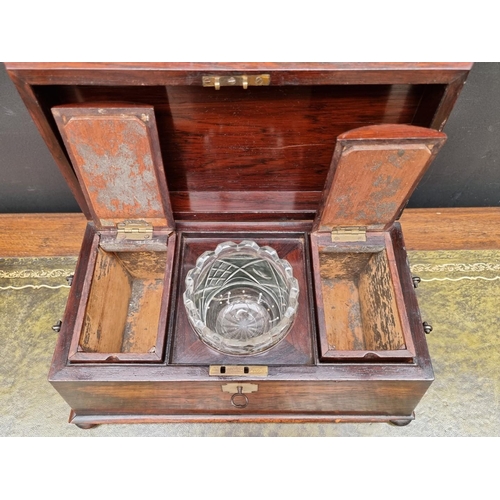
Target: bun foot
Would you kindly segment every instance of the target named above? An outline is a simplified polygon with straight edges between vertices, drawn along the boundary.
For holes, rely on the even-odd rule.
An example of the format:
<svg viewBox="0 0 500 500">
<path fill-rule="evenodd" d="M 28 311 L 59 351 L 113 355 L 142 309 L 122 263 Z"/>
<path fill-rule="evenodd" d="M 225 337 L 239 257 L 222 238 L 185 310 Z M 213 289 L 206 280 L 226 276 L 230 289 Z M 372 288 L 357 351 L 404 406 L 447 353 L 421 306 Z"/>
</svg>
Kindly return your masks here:
<svg viewBox="0 0 500 500">
<path fill-rule="evenodd" d="M 397 420 L 393 420 L 389 421 L 389 424 L 400 427 L 405 426 L 406 426 L 411 423 L 412 419 L 395 419 Z"/>
<path fill-rule="evenodd" d="M 85 430 L 91 429 L 95 427 L 97 427 L 98 424 L 89 424 L 77 423 L 73 425 L 75 425 L 79 428 Z"/>
</svg>

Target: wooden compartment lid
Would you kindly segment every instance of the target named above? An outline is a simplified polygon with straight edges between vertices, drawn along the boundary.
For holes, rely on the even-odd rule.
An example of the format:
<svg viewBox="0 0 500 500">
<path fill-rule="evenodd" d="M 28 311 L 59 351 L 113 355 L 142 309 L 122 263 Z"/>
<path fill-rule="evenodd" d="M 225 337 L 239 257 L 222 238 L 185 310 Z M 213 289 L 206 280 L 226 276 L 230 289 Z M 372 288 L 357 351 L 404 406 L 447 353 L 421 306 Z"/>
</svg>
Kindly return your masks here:
<svg viewBox="0 0 500 500">
<path fill-rule="evenodd" d="M 435 130 L 416 126 L 387 124 L 358 128 L 339 135 L 324 190 L 321 204 L 315 222 L 315 229 L 321 231 L 331 230 L 337 228 L 359 228 L 360 231 L 385 229 L 393 223 L 401 212 L 421 178 L 446 140 L 446 134 Z"/>
<path fill-rule="evenodd" d="M 120 227 L 123 223 L 145 223 L 156 229 L 174 230 L 174 223 L 159 144 L 154 111 L 153 107 L 109 104 L 74 106 L 70 105 L 53 107 L 52 111 L 95 223 L 99 229 Z"/>
</svg>

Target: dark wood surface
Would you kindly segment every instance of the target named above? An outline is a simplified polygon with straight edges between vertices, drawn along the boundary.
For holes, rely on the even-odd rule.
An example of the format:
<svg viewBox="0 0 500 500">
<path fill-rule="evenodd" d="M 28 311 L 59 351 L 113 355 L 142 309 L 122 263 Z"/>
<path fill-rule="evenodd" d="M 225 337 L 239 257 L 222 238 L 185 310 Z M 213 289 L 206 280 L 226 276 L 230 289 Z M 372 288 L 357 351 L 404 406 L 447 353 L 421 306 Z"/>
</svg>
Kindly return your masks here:
<svg viewBox="0 0 500 500">
<path fill-rule="evenodd" d="M 89 417 L 107 414 L 109 419 L 119 420 L 127 415 L 141 415 L 145 422 L 150 415 L 167 420 L 175 419 L 177 415 L 212 415 L 216 418 L 238 418 L 241 414 L 264 415 L 270 420 L 292 418 L 309 413 L 313 417 L 334 418 L 347 415 L 364 420 L 383 416 L 387 419 L 395 417 L 406 418 L 412 415 L 413 410 L 432 380 L 432 370 L 426 358 L 421 363 L 420 352 L 416 352 L 413 364 L 401 363 L 392 366 L 388 363 L 360 364 L 341 363 L 335 366 L 290 358 L 281 352 L 281 363 L 269 363 L 269 374 L 265 378 L 210 376 L 208 364 L 212 361 L 207 359 L 178 364 L 167 361 L 155 365 L 136 363 L 121 365 L 115 363 L 87 364 L 68 363 L 71 341 L 80 332 L 75 325 L 85 309 L 85 297 L 90 284 L 87 270 L 95 247 L 94 228 L 88 227 L 50 372 L 49 379 L 79 417 Z M 231 405 L 230 394 L 222 390 L 226 383 L 234 382 L 258 384 L 257 392 L 248 394 L 249 404 L 244 410 Z M 303 301 L 304 309 L 297 326 L 306 342 L 315 343 L 314 327 L 306 320 L 315 308 L 310 301 Z M 176 324 L 168 332 L 175 346 L 175 335 L 187 333 Z M 308 262 L 307 254 L 295 256 L 302 267 Z M 199 236 L 191 240 L 206 249 L 207 243 Z M 286 230 L 282 230 L 283 244 L 291 246 Z M 272 244 L 279 247 L 280 234 L 273 234 Z M 293 243 L 286 256 L 295 262 L 292 256 Z M 213 242 L 218 239 L 208 234 L 204 239 Z M 424 337 L 423 329 L 413 334 Z M 176 316 L 171 311 L 170 322 Z M 218 237 L 225 239 L 230 233 Z"/>
<path fill-rule="evenodd" d="M 216 414 L 154 415 L 119 415 L 77 415 L 74 411 L 70 412 L 69 422 L 83 429 L 88 429 L 100 424 L 163 423 L 279 423 L 346 423 L 350 422 L 361 423 L 368 423 L 402 421 L 406 425 L 416 418 L 413 413 L 403 419 L 397 415 L 343 415 L 338 413 L 332 414 L 291 414 L 287 415 L 263 414 L 248 414 L 242 415 Z"/>
<path fill-rule="evenodd" d="M 425 335 L 422 335 L 423 325 L 414 285 L 412 279 L 412 274 L 408 265 L 408 256 L 406 252 L 407 247 L 400 224 L 396 223 L 390 232 L 386 237 L 390 237 L 394 254 L 394 263 L 398 276 L 401 293 L 400 300 L 404 301 L 404 306 L 409 324 L 409 328 L 412 333 L 411 337 L 414 351 L 418 356 L 421 364 L 427 372 L 429 377 L 433 377 L 433 371 L 429 352 Z"/>
<path fill-rule="evenodd" d="M 178 195 L 172 199 L 173 211 L 212 220 L 208 212 L 213 213 L 213 200 L 203 205 L 204 193 L 212 192 L 219 198 L 228 192 L 242 191 L 238 212 L 260 213 L 262 193 L 268 191 L 270 200 L 280 191 L 289 191 L 288 200 L 298 200 L 298 206 L 276 207 L 275 213 L 285 216 L 304 209 L 302 194 L 322 191 L 337 135 L 358 126 L 385 123 L 410 123 L 422 126 L 440 128 L 448 115 L 471 65 L 462 63 L 383 63 L 375 64 L 321 63 L 279 64 L 273 63 L 175 64 L 35 63 L 7 63 L 7 68 L 66 179 L 85 213 L 90 215 L 51 114 L 51 108 L 58 105 L 104 101 L 126 102 L 154 106 L 157 120 L 162 154 L 170 190 Z M 216 74 L 267 71 L 271 76 L 271 87 L 223 88 L 219 91 L 201 86 L 201 77 L 208 72 Z M 198 198 L 197 204 L 176 204 L 192 197 Z"/>
<path fill-rule="evenodd" d="M 409 287 L 407 280 L 389 301 L 401 321 L 406 346 L 416 345 L 412 362 L 322 363 L 316 353 L 315 314 L 321 315 L 321 306 L 311 299 L 313 282 L 318 283 L 318 270 L 311 267 L 307 240 L 310 227 L 304 231 L 301 245 L 290 234 L 295 223 L 286 223 L 290 213 L 310 224 L 316 211 L 313 195 L 323 189 L 338 135 L 363 125 L 414 124 L 439 128 L 444 123 L 470 67 L 458 64 L 302 65 L 105 65 L 12 65 L 8 68 L 69 183 L 78 192 L 65 148 L 52 116 L 53 106 L 123 101 L 155 110 L 161 154 L 169 187 L 185 205 L 178 211 L 195 221 L 194 233 L 176 253 L 177 265 L 167 268 L 175 293 L 167 316 L 169 299 L 164 299 L 161 317 L 166 320 L 167 354 L 163 362 L 149 363 L 73 363 L 69 357 L 72 339 L 80 337 L 79 321 L 89 313 L 87 298 L 97 283 L 88 270 L 97 251 L 94 225 L 88 225 L 48 379 L 75 412 L 74 419 L 95 416 L 95 424 L 102 414 L 118 421 L 124 416 L 168 418 L 186 414 L 223 416 L 264 415 L 269 419 L 305 415 L 333 417 L 408 419 L 433 379 L 422 327 L 409 330 L 403 308 L 417 305 L 403 298 Z M 185 272 L 198 254 L 233 233 L 263 239 L 291 260 L 304 289 L 291 345 L 295 352 L 281 352 L 285 341 L 270 352 L 267 377 L 210 375 L 209 364 L 230 363 L 230 359 L 209 357 L 182 319 L 181 296 Z M 395 177 L 404 187 L 386 186 L 372 198 L 364 191 L 348 201 L 357 211 L 362 200 L 376 205 L 393 196 L 394 210 L 368 216 L 366 225 L 390 226 L 418 180 L 422 169 L 414 168 Z M 211 89 L 201 87 L 201 77 L 209 73 L 265 71 L 271 74 L 271 87 Z M 236 408 L 225 388 L 227 383 L 253 385 L 244 408 Z M 391 281 L 400 280 L 392 249 L 393 239 L 383 233 Z M 263 195 L 273 196 L 277 192 L 286 193 L 284 200 L 295 200 L 282 209 L 263 201 Z M 89 171 L 82 177 L 82 166 L 74 151 L 69 152 L 83 185 Z M 408 129 L 403 127 L 385 141 L 399 144 L 401 136 L 408 137 Z M 173 205 L 176 230 L 182 233 L 190 224 L 177 219 L 178 206 Z M 337 189 L 345 191 L 346 182 L 327 183 L 326 197 Z M 323 211 L 320 219 L 328 223 L 339 218 L 339 213 L 326 218 Z M 362 172 L 371 186 L 383 182 Z M 431 131 L 433 137 L 435 146 L 442 138 L 441 134 Z M 93 180 L 87 188 L 107 188 Z M 202 193 L 217 193 L 205 203 Z M 223 225 L 225 234 L 216 234 L 215 226 Z M 416 162 L 423 165 L 433 153 Z M 96 202 L 87 196 L 95 213 Z M 404 254 L 404 246 L 394 251 Z M 243 193 L 227 197 L 224 193 Z M 334 202 L 322 205 L 335 208 Z M 111 287 L 116 293 L 120 283 Z"/>
<path fill-rule="evenodd" d="M 265 416 L 270 420 L 303 415 L 308 412 L 312 417 L 331 417 L 349 415 L 362 418 L 385 417 L 386 422 L 391 416 L 410 417 L 430 382 L 396 380 L 390 381 L 364 380 L 360 378 L 352 381 L 333 380 L 321 382 L 292 381 L 276 382 L 251 380 L 259 387 L 256 392 L 248 394 L 249 403 L 245 410 L 239 410 L 231 406 L 231 394 L 221 391 L 221 381 L 206 382 L 198 381 L 187 382 L 180 380 L 171 383 L 154 381 L 113 383 L 107 382 L 92 383 L 88 381 L 72 382 L 51 382 L 78 416 L 108 414 L 119 420 L 129 415 L 140 415 L 145 419 L 157 417 L 170 418 L 191 413 L 194 421 L 198 415 L 205 417 L 211 414 L 216 421 L 218 415 L 236 418 L 249 414 Z"/>
<path fill-rule="evenodd" d="M 9 71 L 36 85 L 47 85 L 55 82 L 66 85 L 78 83 L 89 84 L 115 84 L 138 85 L 145 81 L 160 85 L 184 85 L 189 84 L 202 85 L 198 75 L 210 73 L 215 75 L 228 72 L 237 74 L 243 72 L 259 73 L 272 71 L 276 78 L 271 83 L 281 85 L 286 84 L 303 84 L 316 83 L 320 84 L 381 83 L 448 83 L 458 78 L 472 67 L 472 63 L 443 62 L 435 63 L 300 63 L 240 63 L 236 62 L 220 63 L 215 62 L 199 63 L 188 62 L 184 63 L 77 63 L 73 62 L 51 63 L 42 62 L 26 63 L 7 62 L 6 66 Z"/>
</svg>

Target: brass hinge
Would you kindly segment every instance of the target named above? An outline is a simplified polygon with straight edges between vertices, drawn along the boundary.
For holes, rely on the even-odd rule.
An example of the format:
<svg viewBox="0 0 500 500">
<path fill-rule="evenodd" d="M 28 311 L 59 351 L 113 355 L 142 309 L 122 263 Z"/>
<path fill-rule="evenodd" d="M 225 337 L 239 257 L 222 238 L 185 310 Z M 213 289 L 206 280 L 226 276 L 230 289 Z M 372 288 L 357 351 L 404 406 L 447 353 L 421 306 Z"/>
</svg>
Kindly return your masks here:
<svg viewBox="0 0 500 500">
<path fill-rule="evenodd" d="M 153 228 L 151 224 L 145 221 L 139 220 L 128 220 L 117 224 L 117 240 L 147 240 L 152 238 L 153 234 Z"/>
<path fill-rule="evenodd" d="M 366 228 L 359 226 L 353 226 L 351 227 L 340 227 L 332 229 L 331 236 L 332 242 L 347 242 L 366 241 Z"/>
<path fill-rule="evenodd" d="M 223 86 L 240 86 L 246 89 L 250 86 L 266 86 L 270 85 L 270 74 L 262 74 L 260 75 L 233 75 L 211 76 L 203 76 L 202 81 L 203 87 L 214 87 L 217 91 Z"/>
</svg>

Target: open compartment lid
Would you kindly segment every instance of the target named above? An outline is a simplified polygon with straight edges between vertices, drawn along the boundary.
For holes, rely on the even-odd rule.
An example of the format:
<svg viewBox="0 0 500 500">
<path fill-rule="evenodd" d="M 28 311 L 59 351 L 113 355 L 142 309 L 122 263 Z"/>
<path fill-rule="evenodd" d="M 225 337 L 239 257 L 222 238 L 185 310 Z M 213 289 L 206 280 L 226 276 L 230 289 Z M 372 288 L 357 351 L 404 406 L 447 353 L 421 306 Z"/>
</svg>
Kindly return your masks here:
<svg viewBox="0 0 500 500">
<path fill-rule="evenodd" d="M 101 104 L 97 106 L 86 105 L 80 106 L 56 106 L 52 111 L 94 221 L 99 229 L 108 228 L 129 229 L 133 227 L 138 233 L 148 228 L 173 230 L 174 225 L 157 132 L 153 107 L 125 105 Z"/>
<path fill-rule="evenodd" d="M 52 108 L 63 105 L 84 106 L 100 103 L 129 103 L 153 108 L 158 131 L 159 146 L 170 194 L 174 220 L 218 221 L 313 220 L 319 206 L 338 136 L 352 129 L 382 124 L 404 124 L 442 130 L 471 68 L 470 63 L 6 63 L 8 70 L 84 213 L 91 219 L 96 211 L 84 185 L 93 179 L 82 177 L 52 115 Z M 109 217 L 103 212 L 98 221 L 105 222 Z"/>
<path fill-rule="evenodd" d="M 341 234 L 348 234 L 351 240 L 356 231 L 362 235 L 366 230 L 384 230 L 394 222 L 401 212 L 413 191 L 445 141 L 447 135 L 436 130 L 406 125 L 394 125 L 387 124 L 359 128 L 339 135 L 314 227 L 318 231 L 335 230 Z M 336 240 L 333 232 L 332 239 Z"/>
</svg>

